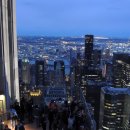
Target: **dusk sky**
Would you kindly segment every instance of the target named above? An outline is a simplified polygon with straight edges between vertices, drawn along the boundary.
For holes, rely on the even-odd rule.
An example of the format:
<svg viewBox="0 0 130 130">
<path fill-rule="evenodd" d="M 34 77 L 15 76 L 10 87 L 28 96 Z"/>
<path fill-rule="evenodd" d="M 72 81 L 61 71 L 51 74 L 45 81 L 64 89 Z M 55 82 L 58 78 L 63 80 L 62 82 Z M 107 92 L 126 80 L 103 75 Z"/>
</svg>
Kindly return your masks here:
<svg viewBox="0 0 130 130">
<path fill-rule="evenodd" d="M 17 4 L 16 3 L 17 19 L 17 29 L 18 35 L 33 35 L 54 36 L 83 36 L 86 34 L 92 34 L 98 36 L 115 37 L 119 37 L 130 38 L 130 0 L 16 0 Z"/>
</svg>

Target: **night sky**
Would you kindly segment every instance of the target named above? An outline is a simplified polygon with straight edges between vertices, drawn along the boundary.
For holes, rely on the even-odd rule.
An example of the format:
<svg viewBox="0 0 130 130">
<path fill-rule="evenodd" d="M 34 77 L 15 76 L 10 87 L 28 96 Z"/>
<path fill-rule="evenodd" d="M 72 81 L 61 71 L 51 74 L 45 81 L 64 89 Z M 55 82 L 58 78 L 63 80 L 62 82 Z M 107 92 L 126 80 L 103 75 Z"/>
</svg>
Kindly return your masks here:
<svg viewBox="0 0 130 130">
<path fill-rule="evenodd" d="M 18 35 L 33 35 L 54 36 L 83 36 L 86 34 L 92 34 L 97 36 L 114 37 L 130 38 L 130 0 L 16 0 L 17 22 L 17 31 Z"/>
</svg>

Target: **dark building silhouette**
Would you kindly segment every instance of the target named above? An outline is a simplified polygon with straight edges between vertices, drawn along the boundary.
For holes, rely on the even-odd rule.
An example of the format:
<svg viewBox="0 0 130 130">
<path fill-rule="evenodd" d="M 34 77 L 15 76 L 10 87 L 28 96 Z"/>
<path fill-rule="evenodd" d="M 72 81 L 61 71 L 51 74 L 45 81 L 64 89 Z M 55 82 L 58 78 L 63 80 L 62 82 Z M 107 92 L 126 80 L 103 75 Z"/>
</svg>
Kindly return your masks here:
<svg viewBox="0 0 130 130">
<path fill-rule="evenodd" d="M 58 85 L 62 84 L 65 80 L 65 68 L 64 61 L 60 60 L 58 60 L 54 62 L 55 78 L 55 79 L 57 83 L 57 85 Z"/>
<path fill-rule="evenodd" d="M 113 81 L 114 87 L 121 88 L 126 87 L 130 87 L 130 56 L 129 54 L 119 53 L 114 53 L 113 58 Z"/>
<path fill-rule="evenodd" d="M 53 86 L 55 82 L 55 71 L 53 70 L 48 70 L 47 73 L 47 84 L 51 86 Z"/>
<path fill-rule="evenodd" d="M 84 95 L 86 98 L 86 94 L 87 82 L 89 80 L 101 81 L 102 77 L 102 73 L 101 69 L 99 69 L 101 57 L 101 51 L 99 50 L 93 50 L 93 35 L 85 35 L 85 59 L 83 59 L 80 53 L 77 53 L 77 60 L 74 66 L 76 67 L 74 67 L 75 81 L 75 88 L 78 88 L 79 85 L 82 90 Z M 76 93 L 78 93 L 78 90 L 76 90 Z"/>
<path fill-rule="evenodd" d="M 35 76 L 36 72 L 35 67 L 36 69 L 35 64 L 30 64 L 30 84 L 31 86 L 35 86 L 36 85 L 35 78 L 36 74 Z"/>
<path fill-rule="evenodd" d="M 65 70 L 64 61 L 60 60 L 58 60 L 54 62 L 54 70 L 55 70 L 59 71 L 57 70 L 61 71 L 61 72 L 64 78 L 65 74 Z"/>
<path fill-rule="evenodd" d="M 88 66 L 90 66 L 91 65 L 91 61 L 93 49 L 93 35 L 85 35 L 85 58 Z"/>
<path fill-rule="evenodd" d="M 26 58 L 25 57 L 22 61 L 22 81 L 25 85 L 29 85 L 30 83 L 30 61 Z"/>
<path fill-rule="evenodd" d="M 113 72 L 113 66 L 112 62 L 109 61 L 110 62 L 108 62 L 108 61 L 104 62 L 104 65 L 102 71 L 103 79 L 104 77 L 107 83 L 108 84 L 112 84 Z"/>
<path fill-rule="evenodd" d="M 23 83 L 22 82 L 22 59 L 19 59 L 18 62 L 18 66 L 19 70 L 18 68 L 19 74 L 19 84 Z"/>
<path fill-rule="evenodd" d="M 94 118 L 96 122 L 96 126 L 97 130 L 98 130 L 99 126 L 99 119 L 100 105 L 100 96 L 101 88 L 105 86 L 106 86 L 105 82 L 92 80 L 88 80 L 87 82 L 86 93 L 86 101 L 91 104 L 93 113 L 94 113 Z"/>
<path fill-rule="evenodd" d="M 85 65 L 85 60 L 83 59 L 79 59 L 78 62 L 78 64 L 76 68 L 75 67 L 76 71 L 75 69 L 76 75 L 75 74 L 76 78 L 76 84 L 78 85 L 77 88 L 79 85 L 82 90 L 84 96 L 86 97 L 86 80 L 87 82 L 86 78 Z"/>
<path fill-rule="evenodd" d="M 84 85 L 85 83 L 84 87 L 84 91 L 85 89 L 86 91 L 85 97 L 87 102 L 91 104 L 94 115 L 94 118 L 96 122 L 96 126 L 97 130 L 98 130 L 99 126 L 99 118 L 100 102 L 100 93 L 101 89 L 104 85 L 104 83 L 102 81 L 103 77 L 102 79 L 102 71 L 100 67 L 101 59 L 101 50 L 93 50 L 93 35 L 89 35 L 89 36 L 87 35 L 87 39 L 86 36 L 84 36 L 86 37 L 84 38 L 88 40 L 85 40 L 85 54 L 86 58 L 85 56 L 86 63 L 84 67 Z M 82 87 L 82 84 L 81 85 Z"/>
<path fill-rule="evenodd" d="M 35 79 L 36 77 L 36 86 L 40 86 L 38 85 L 43 86 L 44 84 L 44 77 L 45 79 L 44 74 L 44 69 L 45 61 L 41 60 L 37 60 L 35 64 L 36 69 L 36 73 L 34 74 L 36 74 Z"/>
<path fill-rule="evenodd" d="M 91 61 L 92 63 L 91 64 L 92 66 L 97 68 L 98 67 L 100 66 L 101 60 L 101 50 L 94 49 L 92 54 Z"/>
<path fill-rule="evenodd" d="M 76 95 L 77 95 L 78 98 L 79 91 L 78 88 L 80 87 L 82 90 L 84 96 L 86 96 L 86 80 L 85 73 L 86 75 L 85 68 L 85 59 L 82 59 L 80 53 L 77 54 L 77 59 L 74 59 L 72 63 L 71 61 L 71 77 L 73 74 L 73 79 L 70 79 L 73 81 L 75 90 L 74 90 Z"/>
</svg>

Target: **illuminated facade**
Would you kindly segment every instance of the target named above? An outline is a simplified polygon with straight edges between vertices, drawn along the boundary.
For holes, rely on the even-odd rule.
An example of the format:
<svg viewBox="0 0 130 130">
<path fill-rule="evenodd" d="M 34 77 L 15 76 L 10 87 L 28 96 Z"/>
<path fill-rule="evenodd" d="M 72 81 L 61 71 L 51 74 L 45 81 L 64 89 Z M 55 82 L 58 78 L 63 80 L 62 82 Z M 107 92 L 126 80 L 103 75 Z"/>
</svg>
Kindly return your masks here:
<svg viewBox="0 0 130 130">
<path fill-rule="evenodd" d="M 42 93 L 41 90 L 34 90 L 36 91 L 31 91 L 30 94 L 30 96 L 34 97 L 33 96 L 35 97 L 36 95 L 36 97 L 39 96 L 41 96 Z"/>
<path fill-rule="evenodd" d="M 9 108 L 11 101 L 14 101 L 16 98 L 19 102 L 19 86 L 18 69 L 17 45 L 16 34 L 16 29 L 15 6 L 15 0 L 0 0 L 0 85 L 0 95 L 4 95 L 5 96 L 6 108 Z"/>
<path fill-rule="evenodd" d="M 86 75 L 85 68 L 85 60 L 83 59 L 78 59 L 74 66 L 73 70 L 74 78 L 75 92 L 78 98 L 79 94 L 79 88 L 78 90 L 79 86 L 82 90 L 84 96 L 86 96 L 86 77 L 85 73 Z"/>
<path fill-rule="evenodd" d="M 100 130 L 129 130 L 130 128 L 130 104 L 129 106 L 130 98 L 130 89 L 128 88 L 119 88 L 107 87 L 103 87 L 101 90 L 100 107 L 100 118 L 99 122 L 100 126 Z"/>
<path fill-rule="evenodd" d="M 114 54 L 113 59 L 113 83 L 115 87 L 119 88 L 126 87 L 130 87 L 130 55 L 128 54 L 116 53 L 118 54 Z"/>
</svg>

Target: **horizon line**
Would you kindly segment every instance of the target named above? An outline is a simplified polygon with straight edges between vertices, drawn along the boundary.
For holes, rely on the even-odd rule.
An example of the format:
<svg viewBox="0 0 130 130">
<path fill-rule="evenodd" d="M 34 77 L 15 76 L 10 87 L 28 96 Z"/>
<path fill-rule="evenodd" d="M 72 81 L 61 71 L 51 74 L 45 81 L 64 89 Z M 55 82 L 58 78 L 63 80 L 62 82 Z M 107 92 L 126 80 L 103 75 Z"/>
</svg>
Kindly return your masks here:
<svg viewBox="0 0 130 130">
<path fill-rule="evenodd" d="M 95 37 L 93 38 L 106 39 L 130 39 L 130 38 L 126 37 L 118 37 L 104 36 L 99 36 L 91 34 L 86 34 L 83 36 L 84 35 L 80 36 L 82 35 L 76 36 L 67 36 L 63 35 L 65 36 L 59 35 L 60 36 L 52 35 L 48 36 L 50 35 L 17 35 L 17 37 L 56 37 L 59 38 L 57 37 L 71 38 L 85 38 L 85 35 L 92 35 Z"/>
</svg>

